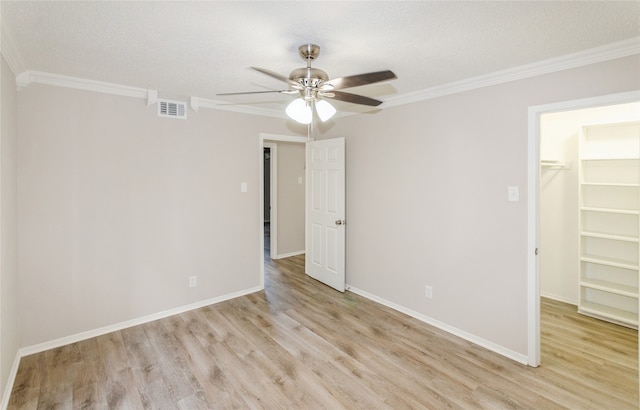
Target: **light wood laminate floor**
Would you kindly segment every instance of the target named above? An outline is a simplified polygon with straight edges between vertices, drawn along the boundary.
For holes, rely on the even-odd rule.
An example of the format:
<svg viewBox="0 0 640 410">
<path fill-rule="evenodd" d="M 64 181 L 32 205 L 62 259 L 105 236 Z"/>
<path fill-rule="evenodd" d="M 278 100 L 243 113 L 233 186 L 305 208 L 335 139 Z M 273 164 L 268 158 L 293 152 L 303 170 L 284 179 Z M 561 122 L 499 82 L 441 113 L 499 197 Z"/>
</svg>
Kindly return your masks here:
<svg viewBox="0 0 640 410">
<path fill-rule="evenodd" d="M 265 408 L 270 409 L 406 409 L 410 408 L 453 409 L 633 409 L 638 407 L 637 332 L 576 314 L 575 307 L 543 299 L 542 367 L 530 368 L 351 293 L 340 294 L 303 274 L 304 256 L 299 256 L 268 263 L 265 291 L 22 358 L 8 409 L 143 409 Z"/>
</svg>

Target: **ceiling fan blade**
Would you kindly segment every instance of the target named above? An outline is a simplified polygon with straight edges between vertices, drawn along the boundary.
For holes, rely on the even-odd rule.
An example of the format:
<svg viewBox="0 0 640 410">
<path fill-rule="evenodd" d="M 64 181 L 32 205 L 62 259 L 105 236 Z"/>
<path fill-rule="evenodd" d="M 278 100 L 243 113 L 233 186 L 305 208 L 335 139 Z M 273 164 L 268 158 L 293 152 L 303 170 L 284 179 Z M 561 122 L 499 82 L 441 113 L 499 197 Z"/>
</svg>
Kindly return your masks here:
<svg viewBox="0 0 640 410">
<path fill-rule="evenodd" d="M 291 85 L 296 85 L 298 84 L 294 81 L 293 81 L 288 77 L 272 71 L 270 70 L 258 67 L 249 67 L 252 69 L 258 71 L 271 77 L 287 83 Z"/>
<path fill-rule="evenodd" d="M 325 97 L 347 102 L 352 103 L 371 106 L 377 106 L 383 103 L 382 101 L 359 95 L 338 91 L 332 91 L 325 93 L 320 94 Z"/>
<path fill-rule="evenodd" d="M 336 89 L 341 89 L 355 87 L 398 78 L 393 72 L 389 70 L 381 71 L 362 74 L 338 78 L 333 79 L 323 82 L 322 88 L 327 90 Z"/>
<path fill-rule="evenodd" d="M 294 93 L 298 93 L 298 91 L 296 90 L 270 90 L 268 91 L 262 91 L 240 92 L 222 93 L 218 93 L 215 95 L 219 96 L 238 95 L 253 94 L 274 93 L 290 94 Z"/>
</svg>

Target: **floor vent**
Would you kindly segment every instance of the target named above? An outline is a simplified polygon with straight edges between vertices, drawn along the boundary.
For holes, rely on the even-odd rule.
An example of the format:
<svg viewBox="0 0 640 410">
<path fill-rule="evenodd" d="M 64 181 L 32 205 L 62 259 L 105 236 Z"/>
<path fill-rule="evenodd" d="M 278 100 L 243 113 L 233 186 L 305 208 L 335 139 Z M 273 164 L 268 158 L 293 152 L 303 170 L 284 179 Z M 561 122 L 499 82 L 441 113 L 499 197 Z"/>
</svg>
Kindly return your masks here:
<svg viewBox="0 0 640 410">
<path fill-rule="evenodd" d="M 186 102 L 175 101 L 167 100 L 158 100 L 158 117 L 165 117 L 183 119 L 187 119 L 187 109 Z"/>
</svg>

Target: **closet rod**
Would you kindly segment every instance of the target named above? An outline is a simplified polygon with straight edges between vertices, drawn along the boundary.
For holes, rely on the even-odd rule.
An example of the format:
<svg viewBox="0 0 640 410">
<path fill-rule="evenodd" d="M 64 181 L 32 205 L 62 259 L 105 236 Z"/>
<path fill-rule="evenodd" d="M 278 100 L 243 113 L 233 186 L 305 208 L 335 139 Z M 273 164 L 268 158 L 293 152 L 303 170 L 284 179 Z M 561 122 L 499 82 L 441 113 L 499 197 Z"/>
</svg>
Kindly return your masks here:
<svg viewBox="0 0 640 410">
<path fill-rule="evenodd" d="M 569 161 L 551 160 L 541 160 L 541 167 L 551 169 L 570 169 L 570 167 L 571 163 Z"/>
</svg>

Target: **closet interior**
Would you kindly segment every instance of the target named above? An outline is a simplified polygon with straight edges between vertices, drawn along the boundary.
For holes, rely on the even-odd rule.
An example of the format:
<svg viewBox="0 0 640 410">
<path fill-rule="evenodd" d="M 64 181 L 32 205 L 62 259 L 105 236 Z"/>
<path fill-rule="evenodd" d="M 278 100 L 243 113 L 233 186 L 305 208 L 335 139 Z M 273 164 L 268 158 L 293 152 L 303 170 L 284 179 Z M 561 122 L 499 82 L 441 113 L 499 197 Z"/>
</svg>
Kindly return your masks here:
<svg viewBox="0 0 640 410">
<path fill-rule="evenodd" d="M 607 107 L 601 107 L 544 115 L 541 120 L 540 227 L 540 277 L 541 295 L 575 305 L 579 313 L 632 328 L 638 328 L 640 232 L 640 102 Z"/>
</svg>

